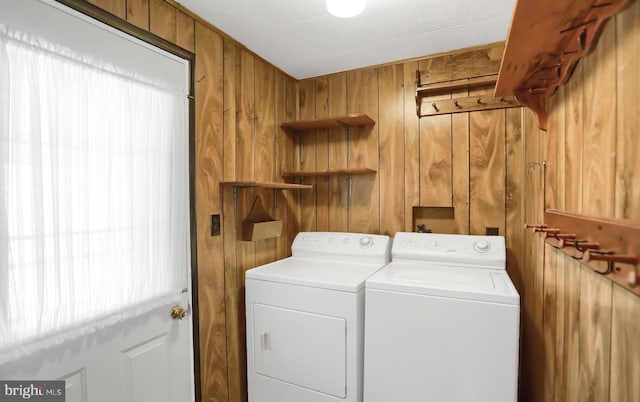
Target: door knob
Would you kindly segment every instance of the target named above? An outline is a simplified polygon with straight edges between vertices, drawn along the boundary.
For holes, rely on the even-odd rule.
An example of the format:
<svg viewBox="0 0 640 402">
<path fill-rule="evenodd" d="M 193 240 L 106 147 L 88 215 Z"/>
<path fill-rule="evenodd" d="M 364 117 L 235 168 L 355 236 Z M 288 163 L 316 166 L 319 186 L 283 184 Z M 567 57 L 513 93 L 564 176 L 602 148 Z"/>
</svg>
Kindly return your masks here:
<svg viewBox="0 0 640 402">
<path fill-rule="evenodd" d="M 186 310 L 182 307 L 178 305 L 177 305 L 173 307 L 171 311 L 171 315 L 172 319 L 176 320 L 180 320 L 184 318 L 187 314 Z"/>
</svg>

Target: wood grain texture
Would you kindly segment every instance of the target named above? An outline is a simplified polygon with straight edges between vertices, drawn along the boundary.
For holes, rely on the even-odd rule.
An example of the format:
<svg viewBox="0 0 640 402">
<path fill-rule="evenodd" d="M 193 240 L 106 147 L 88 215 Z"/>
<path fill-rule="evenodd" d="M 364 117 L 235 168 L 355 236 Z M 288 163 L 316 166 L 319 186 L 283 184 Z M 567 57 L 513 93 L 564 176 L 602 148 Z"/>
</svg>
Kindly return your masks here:
<svg viewBox="0 0 640 402">
<path fill-rule="evenodd" d="M 420 122 L 420 206 L 447 207 L 452 207 L 452 115 L 443 115 L 423 117 Z M 419 71 L 431 71 L 435 73 L 446 70 L 450 60 L 449 56 L 441 58 L 427 59 L 419 62 Z M 438 95 L 427 96 L 422 99 L 423 104 L 429 105 L 440 100 L 451 99 L 451 91 Z"/>
<path fill-rule="evenodd" d="M 581 335 L 579 348 L 580 358 L 580 384 L 579 401 L 594 402 L 606 401 L 609 396 L 609 384 L 611 333 L 612 283 L 608 280 L 586 268 L 581 268 L 581 278 L 580 331 Z"/>
<path fill-rule="evenodd" d="M 580 330 L 581 282 L 581 277 L 582 271 L 579 262 L 565 255 L 564 260 L 565 264 L 564 271 L 565 284 L 564 289 L 565 293 L 563 322 L 564 330 L 564 351 L 563 359 L 564 369 L 562 382 L 564 387 L 561 391 L 562 401 L 571 402 L 581 402 L 579 394 L 580 390 L 580 373 L 581 369 L 580 344 Z M 590 302 L 586 298 L 585 303 Z"/>
<path fill-rule="evenodd" d="M 583 60 L 583 87 L 585 104 L 584 127 L 589 128 L 583 131 L 583 170 L 582 213 L 590 215 L 598 215 L 613 218 L 614 212 L 615 180 L 611 179 L 615 177 L 616 135 L 616 103 L 612 100 L 616 98 L 616 90 L 615 81 L 610 79 L 616 75 L 615 38 L 615 24 L 608 24 L 601 35 L 598 46 L 593 54 Z M 611 101 L 603 103 L 604 98 Z"/>
<path fill-rule="evenodd" d="M 237 72 L 236 65 L 236 54 L 237 46 L 235 42 L 225 38 L 223 41 L 223 67 L 224 71 L 223 94 L 224 103 L 223 118 L 223 127 L 224 135 L 223 148 L 224 152 L 223 169 L 225 181 L 234 181 L 237 177 L 236 173 L 237 167 L 236 159 L 237 149 L 237 124 L 236 113 L 237 109 L 236 94 L 236 76 Z M 196 80 L 203 78 L 196 76 Z"/>
<path fill-rule="evenodd" d="M 524 241 L 525 233 L 522 229 L 525 222 L 525 199 L 524 188 L 526 167 L 524 160 L 524 143 L 522 135 L 522 125 L 523 113 L 522 109 L 507 109 L 506 114 L 506 129 L 505 133 L 506 159 L 505 216 L 506 222 L 505 237 L 507 252 L 507 270 L 518 291 L 522 294 L 523 290 L 525 255 Z"/>
<path fill-rule="evenodd" d="M 640 401 L 640 363 L 640 349 L 637 344 L 640 337 L 640 323 L 637 318 L 640 311 L 640 298 L 614 284 L 613 291 L 612 330 L 611 335 L 611 363 L 610 386 L 610 402 L 623 401 Z"/>
<path fill-rule="evenodd" d="M 521 396 L 527 396 L 525 400 L 538 401 L 543 401 L 543 378 L 539 373 L 543 372 L 544 362 L 544 349 L 542 337 L 543 299 L 544 242 L 540 236 L 527 231 L 525 236 L 526 262 L 523 275 L 524 279 L 522 306 L 524 310 L 523 315 L 525 320 L 523 324 L 524 332 L 523 374 L 527 380 L 522 389 Z M 525 222 L 539 222 L 543 221 L 544 195 L 544 171 L 541 158 L 542 154 L 540 136 L 533 114 L 528 109 L 524 113 L 523 135 L 524 141 L 525 161 L 527 168 L 525 176 Z"/>
<path fill-rule="evenodd" d="M 287 87 L 286 77 L 282 72 L 276 70 L 274 79 L 275 97 L 275 136 L 274 140 L 275 156 L 275 174 L 276 180 L 280 180 L 283 167 L 286 168 L 287 152 L 287 139 L 288 135 L 280 127 L 287 117 L 286 105 Z M 287 191 L 279 191 L 276 193 L 277 199 L 277 203 L 276 214 L 274 218 L 283 221 L 283 229 L 282 234 L 276 241 L 276 259 L 282 259 L 289 255 L 288 247 L 289 239 L 289 234 L 287 229 L 290 217 L 288 213 L 288 205 L 289 201 L 284 193 L 290 193 Z"/>
<path fill-rule="evenodd" d="M 275 83 L 275 68 L 261 60 L 255 60 L 255 67 L 255 174 L 256 180 L 267 180 L 276 181 L 275 139 L 276 135 Z M 263 265 L 276 259 L 277 239 L 271 238 L 256 242 L 256 265 Z M 273 218 L 275 214 L 275 190 L 266 189 L 257 192 L 261 195 L 267 210 Z"/>
<path fill-rule="evenodd" d="M 110 13 L 115 15 L 125 20 L 126 16 L 126 0 L 87 0 L 88 2 L 97 6 Z"/>
<path fill-rule="evenodd" d="M 344 176 L 334 176 L 329 179 L 329 229 L 332 231 L 348 231 L 348 225 L 347 190 Z M 328 78 L 328 91 L 329 95 L 328 104 L 328 113 L 332 116 L 347 114 L 347 88 L 346 73 L 332 74 Z M 339 128 L 330 130 L 329 140 L 329 169 L 340 169 L 348 167 L 347 152 L 347 136 L 344 129 Z"/>
<path fill-rule="evenodd" d="M 379 233 L 380 227 L 380 208 L 379 177 L 375 175 L 361 175 L 353 177 L 353 184 L 351 202 L 348 213 L 348 230 L 353 232 L 372 233 Z M 349 113 L 367 113 L 374 121 L 378 121 L 378 84 L 377 69 L 364 69 L 347 73 L 347 108 Z M 351 158 L 348 164 L 349 167 L 366 167 L 378 170 L 379 149 L 378 142 L 379 129 L 377 125 L 373 126 L 363 126 L 353 129 L 356 134 L 352 135 Z"/>
<path fill-rule="evenodd" d="M 149 30 L 149 0 L 126 0 L 126 20 L 131 23 L 145 30 Z"/>
<path fill-rule="evenodd" d="M 378 73 L 380 102 L 379 109 L 379 120 L 378 125 L 379 129 L 380 179 L 380 233 L 392 236 L 397 232 L 403 230 L 405 218 L 404 191 L 404 182 L 397 179 L 404 175 L 404 160 L 405 150 L 404 146 L 403 91 L 404 70 L 401 64 L 380 68 Z"/>
<path fill-rule="evenodd" d="M 498 227 L 501 234 L 505 233 L 505 118 L 505 113 L 502 109 L 497 111 L 479 112 L 470 113 L 470 234 L 484 234 L 486 226 Z"/>
<path fill-rule="evenodd" d="M 566 288 L 568 284 L 565 279 L 565 255 L 557 250 L 552 249 L 548 252 L 555 254 L 555 265 L 548 268 L 555 270 L 555 287 L 556 291 L 555 298 L 556 303 L 554 307 L 556 315 L 555 318 L 554 361 L 554 384 L 553 388 L 554 402 L 566 402 L 566 366 L 564 358 L 565 356 L 565 327 L 566 305 Z"/>
<path fill-rule="evenodd" d="M 410 62 L 403 65 L 404 75 L 404 146 L 405 150 L 404 161 L 405 217 L 404 230 L 410 232 L 417 229 L 413 226 L 413 207 L 420 206 L 420 121 L 416 114 L 415 107 L 415 91 L 417 84 L 414 74 L 418 69 L 418 62 Z M 468 176 L 468 171 L 463 175 Z M 465 133 L 465 139 L 469 136 Z"/>
<path fill-rule="evenodd" d="M 329 177 L 318 177 L 316 180 L 316 230 L 321 231 L 329 231 Z M 329 89 L 327 77 L 322 77 L 315 80 L 315 118 L 325 118 L 329 117 Z M 319 171 L 327 170 L 329 166 L 329 129 L 316 130 L 316 169 Z"/>
<path fill-rule="evenodd" d="M 286 223 L 287 239 L 286 250 L 279 252 L 287 256 L 291 255 L 291 244 L 295 236 L 299 231 L 299 221 L 298 217 L 299 211 L 299 195 L 302 191 L 295 192 L 288 191 L 283 193 L 286 202 L 280 208 L 286 208 L 286 213 L 287 219 Z M 285 83 L 284 94 L 285 92 L 284 107 L 284 120 L 287 121 L 295 120 L 297 113 L 297 95 L 298 89 L 297 82 L 292 78 L 288 76 L 284 78 Z M 281 135 L 284 135 L 285 147 L 285 156 L 286 160 L 280 162 L 280 167 L 293 168 L 293 156 L 296 152 L 294 139 L 290 136 L 281 131 Z"/>
<path fill-rule="evenodd" d="M 565 96 L 565 86 L 559 88 L 556 94 L 550 98 L 549 106 L 550 110 L 550 118 L 548 136 L 550 145 L 554 142 L 556 147 L 555 153 L 549 150 L 548 162 L 555 164 L 555 179 L 550 179 L 555 181 L 554 200 L 555 208 L 561 210 L 565 210 L 566 188 L 566 138 L 567 102 Z M 545 204 L 550 206 L 550 202 Z"/>
<path fill-rule="evenodd" d="M 553 402 L 555 399 L 556 363 L 556 356 L 557 308 L 557 276 L 558 268 L 557 258 L 563 258 L 561 254 L 559 257 L 551 245 L 545 244 L 543 283 L 543 303 L 542 340 L 544 349 L 543 362 L 543 401 L 548 402 Z"/>
<path fill-rule="evenodd" d="M 616 82 L 616 93 L 617 105 L 616 109 L 617 135 L 617 144 L 615 190 L 615 217 L 623 219 L 640 220 L 640 174 L 637 161 L 640 154 L 640 139 L 637 134 L 640 130 L 640 104 L 637 100 L 637 95 L 640 91 L 640 78 L 638 74 L 640 70 L 640 2 L 636 1 L 628 10 L 616 16 L 615 24 L 616 30 L 616 63 L 617 67 Z M 608 84 L 613 85 L 609 76 Z"/>
<path fill-rule="evenodd" d="M 236 299 L 237 335 L 227 339 L 228 347 L 234 349 L 234 356 L 237 356 L 237 360 L 229 362 L 230 368 L 234 368 L 233 375 L 229 375 L 229 400 L 236 402 L 245 401 L 247 397 L 246 378 L 246 346 L 244 290 L 245 271 L 256 266 L 256 251 L 255 242 L 241 241 L 242 223 L 249 213 L 256 195 L 255 189 L 244 189 L 238 191 L 236 214 L 236 284 Z M 256 164 L 255 145 L 255 56 L 237 45 L 236 52 L 235 78 L 236 82 L 235 90 L 236 146 L 236 178 L 240 180 L 255 180 L 255 168 Z"/>
<path fill-rule="evenodd" d="M 451 128 L 452 142 L 452 201 L 454 209 L 455 233 L 462 234 L 469 234 L 470 228 L 470 196 L 469 191 L 470 173 L 470 129 L 469 122 L 470 118 L 468 113 L 460 113 L 451 116 L 452 124 Z M 467 88 L 452 92 L 452 98 L 467 96 L 469 92 Z"/>
<path fill-rule="evenodd" d="M 223 261 L 223 246 L 222 237 L 210 237 L 209 219 L 210 213 L 220 213 L 222 205 L 219 183 L 222 177 L 222 39 L 214 32 L 198 24 L 195 31 L 196 41 L 196 75 L 207 77 L 196 85 L 196 133 L 196 211 L 198 234 L 198 271 L 200 319 L 201 385 L 203 400 L 210 401 L 226 400 L 228 396 L 227 377 L 227 359 L 225 291 L 225 273 Z"/>
<path fill-rule="evenodd" d="M 149 0 L 149 8 L 150 30 L 153 33 L 173 43 L 176 43 L 177 35 L 177 12 L 175 7 L 162 0 Z"/>
<path fill-rule="evenodd" d="M 314 189 L 305 192 L 300 195 L 304 198 L 301 200 L 300 231 L 315 231 L 317 226 L 317 215 L 316 186 L 317 178 L 305 178 L 303 183 L 314 185 Z M 298 102 L 299 120 L 311 120 L 315 119 L 315 105 L 316 101 L 315 90 L 315 80 L 307 80 L 299 82 Z M 316 170 L 316 136 L 315 132 L 306 132 L 296 138 L 299 148 L 302 142 L 303 157 L 297 160 L 301 170 L 307 170 L 312 171 Z"/>
<path fill-rule="evenodd" d="M 176 36 L 176 44 L 181 47 L 190 51 L 194 52 L 194 35 L 195 23 L 193 18 L 182 12 L 178 10 L 176 17 Z"/>
<path fill-rule="evenodd" d="M 585 117 L 584 98 L 582 86 L 583 80 L 583 71 L 582 64 L 578 64 L 572 78 L 565 87 L 566 110 L 565 159 L 565 207 L 567 211 L 579 213 L 582 212 L 583 153 L 582 140 L 583 126 Z"/>
</svg>

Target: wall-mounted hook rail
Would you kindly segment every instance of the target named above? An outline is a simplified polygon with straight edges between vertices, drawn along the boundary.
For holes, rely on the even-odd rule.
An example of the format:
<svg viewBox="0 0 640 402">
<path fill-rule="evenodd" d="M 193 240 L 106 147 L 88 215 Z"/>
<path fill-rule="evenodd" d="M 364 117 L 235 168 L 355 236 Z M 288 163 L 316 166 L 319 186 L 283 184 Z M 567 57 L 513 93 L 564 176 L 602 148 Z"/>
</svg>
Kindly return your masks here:
<svg viewBox="0 0 640 402">
<path fill-rule="evenodd" d="M 612 280 L 640 297 L 640 223 L 624 220 L 595 217 L 552 210 L 546 210 L 545 215 L 545 220 L 543 224 L 528 224 L 524 227 L 543 234 L 547 243 L 557 248 L 566 254 L 580 260 L 594 271 Z"/>
</svg>

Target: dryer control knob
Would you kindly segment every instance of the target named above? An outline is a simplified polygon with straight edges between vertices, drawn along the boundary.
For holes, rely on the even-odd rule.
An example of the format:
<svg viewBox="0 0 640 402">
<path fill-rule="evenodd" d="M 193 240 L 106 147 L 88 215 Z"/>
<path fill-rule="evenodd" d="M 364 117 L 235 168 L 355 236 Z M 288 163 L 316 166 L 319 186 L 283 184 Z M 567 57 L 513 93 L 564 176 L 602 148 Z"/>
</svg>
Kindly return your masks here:
<svg viewBox="0 0 640 402">
<path fill-rule="evenodd" d="M 491 247 L 490 243 L 484 240 L 479 240 L 474 244 L 474 248 L 477 252 L 484 253 L 490 251 Z"/>
<path fill-rule="evenodd" d="M 367 248 L 372 246 L 373 244 L 373 238 L 372 238 L 368 236 L 360 238 L 359 242 L 361 247 L 363 248 Z"/>
</svg>

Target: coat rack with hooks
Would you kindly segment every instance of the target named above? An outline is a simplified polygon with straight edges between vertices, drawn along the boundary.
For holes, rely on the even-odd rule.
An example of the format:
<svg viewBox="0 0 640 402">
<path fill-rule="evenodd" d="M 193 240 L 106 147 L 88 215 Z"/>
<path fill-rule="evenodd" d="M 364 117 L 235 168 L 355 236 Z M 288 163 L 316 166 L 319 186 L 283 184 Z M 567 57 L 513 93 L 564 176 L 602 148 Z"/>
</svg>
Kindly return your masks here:
<svg viewBox="0 0 640 402">
<path fill-rule="evenodd" d="M 545 242 L 562 251 L 566 254 L 581 261 L 596 272 L 607 277 L 640 297 L 640 224 L 630 221 L 595 217 L 552 210 L 546 210 L 545 215 L 545 224 L 526 224 L 525 227 L 545 237 Z"/>
</svg>

